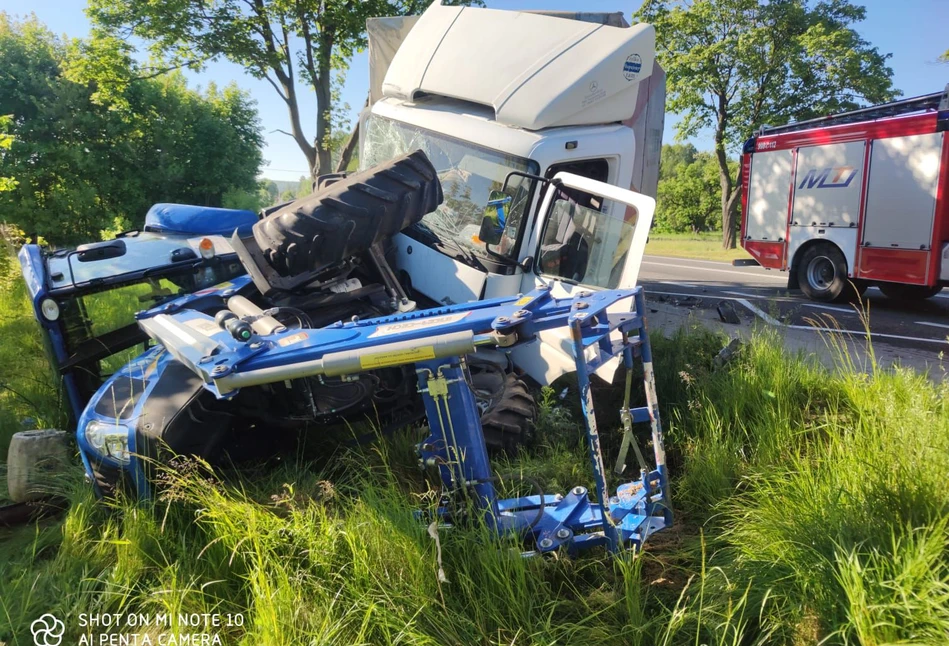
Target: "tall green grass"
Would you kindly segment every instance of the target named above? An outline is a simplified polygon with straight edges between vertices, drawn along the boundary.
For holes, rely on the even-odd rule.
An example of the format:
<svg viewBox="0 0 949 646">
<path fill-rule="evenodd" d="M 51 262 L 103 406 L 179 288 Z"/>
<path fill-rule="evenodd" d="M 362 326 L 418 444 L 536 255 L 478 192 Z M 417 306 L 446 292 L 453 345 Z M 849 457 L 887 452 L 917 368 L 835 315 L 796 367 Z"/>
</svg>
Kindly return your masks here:
<svg viewBox="0 0 949 646">
<path fill-rule="evenodd" d="M 0 464 L 5 464 L 8 446 L 13 434 L 26 428 L 59 428 L 66 422 L 59 391 L 44 352 L 42 337 L 32 311 L 16 257 L 9 249 L 6 241 L 0 238 Z M 0 501 L 5 487 L 5 479 L 0 488 Z"/>
<path fill-rule="evenodd" d="M 226 644 L 896 644 L 946 644 L 949 634 L 949 386 L 903 369 L 858 371 L 842 357 L 839 370 L 824 369 L 809 357 L 787 353 L 778 334 L 760 331 L 724 369 L 713 369 L 713 357 L 727 340 L 699 329 L 653 340 L 678 523 L 671 530 L 657 535 L 642 555 L 611 558 L 603 554 L 524 559 L 516 542 L 497 539 L 478 527 L 443 529 L 438 532 L 445 581 L 438 580 L 439 549 L 413 511 L 432 509 L 437 491 L 417 469 L 412 447 L 420 432 L 407 430 L 390 439 L 354 449 L 336 448 L 316 459 L 290 456 L 277 469 L 209 473 L 193 465 L 174 470 L 163 496 L 151 502 L 96 503 L 77 472 L 55 484 L 71 502 L 67 515 L 0 535 L 0 643 L 32 645 L 29 623 L 47 611 L 67 620 L 66 644 L 78 640 L 80 612 L 205 612 L 244 617 L 244 625 L 219 628 Z M 591 481 L 578 421 L 550 390 L 542 402 L 539 447 L 495 464 L 498 473 L 521 472 L 556 492 Z M 609 423 L 601 430 L 608 444 L 619 436 Z M 12 352 L 0 338 L 0 352 Z"/>
</svg>

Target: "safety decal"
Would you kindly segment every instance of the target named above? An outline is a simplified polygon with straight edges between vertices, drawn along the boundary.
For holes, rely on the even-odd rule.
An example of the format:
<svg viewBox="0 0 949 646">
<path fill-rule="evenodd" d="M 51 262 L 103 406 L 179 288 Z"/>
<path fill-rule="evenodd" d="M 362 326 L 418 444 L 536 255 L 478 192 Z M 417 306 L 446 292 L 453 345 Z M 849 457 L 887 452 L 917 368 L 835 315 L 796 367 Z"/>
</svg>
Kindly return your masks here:
<svg viewBox="0 0 949 646">
<path fill-rule="evenodd" d="M 360 367 L 365 370 L 389 367 L 433 359 L 435 358 L 434 346 L 425 346 L 421 347 L 402 350 L 395 350 L 377 353 L 369 354 L 360 357 Z"/>
<path fill-rule="evenodd" d="M 307 339 L 308 337 L 307 333 L 303 332 L 299 332 L 297 333 L 283 338 L 278 341 L 278 346 L 285 347 L 299 343 Z"/>
<path fill-rule="evenodd" d="M 461 320 L 470 314 L 470 312 L 466 312 L 432 317 L 422 319 L 401 321 L 396 323 L 381 325 L 368 337 L 372 338 L 398 334 L 450 324 Z"/>
</svg>

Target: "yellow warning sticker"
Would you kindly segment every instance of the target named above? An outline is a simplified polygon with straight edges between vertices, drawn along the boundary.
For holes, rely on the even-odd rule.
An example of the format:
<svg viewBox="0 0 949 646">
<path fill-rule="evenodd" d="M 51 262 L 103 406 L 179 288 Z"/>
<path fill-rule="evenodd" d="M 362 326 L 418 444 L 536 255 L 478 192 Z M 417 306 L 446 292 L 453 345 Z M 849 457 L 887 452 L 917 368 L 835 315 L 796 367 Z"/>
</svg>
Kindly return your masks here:
<svg viewBox="0 0 949 646">
<path fill-rule="evenodd" d="M 532 296 L 525 296 L 515 301 L 514 305 L 519 307 L 523 306 L 527 304 L 532 300 Z"/>
<path fill-rule="evenodd" d="M 298 333 L 285 337 L 279 340 L 278 343 L 281 347 L 286 347 L 303 341 L 307 339 L 308 337 L 307 333 L 303 332 L 298 332 Z"/>
<path fill-rule="evenodd" d="M 395 350 L 365 355 L 360 358 L 360 367 L 363 369 L 371 369 L 388 367 L 421 361 L 433 359 L 435 358 L 434 346 L 423 346 L 423 347 L 400 350 Z"/>
</svg>

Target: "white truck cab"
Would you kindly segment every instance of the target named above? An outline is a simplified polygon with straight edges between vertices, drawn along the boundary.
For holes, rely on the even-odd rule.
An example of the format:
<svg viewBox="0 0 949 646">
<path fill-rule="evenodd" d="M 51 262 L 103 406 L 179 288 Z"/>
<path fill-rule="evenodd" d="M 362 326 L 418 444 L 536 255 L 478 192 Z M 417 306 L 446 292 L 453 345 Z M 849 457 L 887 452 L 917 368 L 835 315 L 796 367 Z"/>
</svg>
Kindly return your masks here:
<svg viewBox="0 0 949 646">
<path fill-rule="evenodd" d="M 360 120 L 360 168 L 365 168 L 418 148 L 424 151 L 438 171 L 445 197 L 441 207 L 395 238 L 396 266 L 403 281 L 432 301 L 449 304 L 526 292 L 543 283 L 564 294 L 580 289 L 634 286 L 643 251 L 630 252 L 638 228 L 644 245 L 654 206 L 664 114 L 665 74 L 655 60 L 655 32 L 649 24 L 627 25 L 621 14 L 550 14 L 445 6 L 435 2 L 421 17 L 372 19 L 367 23 L 370 42 L 370 104 Z M 489 201 L 505 197 L 496 240 L 484 241 L 482 227 Z"/>
</svg>

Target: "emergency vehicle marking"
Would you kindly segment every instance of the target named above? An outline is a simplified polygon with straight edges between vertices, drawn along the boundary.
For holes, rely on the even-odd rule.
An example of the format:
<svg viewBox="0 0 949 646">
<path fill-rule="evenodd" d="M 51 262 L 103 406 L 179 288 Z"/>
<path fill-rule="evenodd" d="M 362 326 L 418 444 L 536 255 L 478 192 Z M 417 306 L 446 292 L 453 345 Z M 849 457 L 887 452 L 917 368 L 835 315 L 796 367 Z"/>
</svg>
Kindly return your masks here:
<svg viewBox="0 0 949 646">
<path fill-rule="evenodd" d="M 829 167 L 821 169 L 812 169 L 807 172 L 798 186 L 798 189 L 831 188 L 843 188 L 848 187 L 857 174 L 857 169 L 851 166 L 839 166 L 837 167 Z"/>
</svg>

